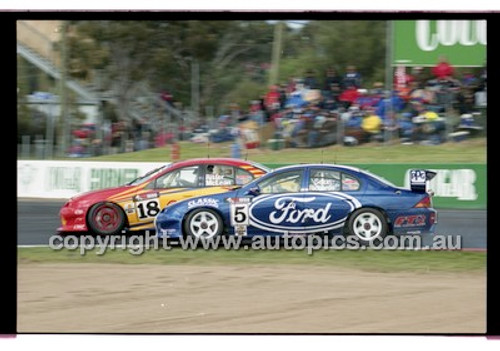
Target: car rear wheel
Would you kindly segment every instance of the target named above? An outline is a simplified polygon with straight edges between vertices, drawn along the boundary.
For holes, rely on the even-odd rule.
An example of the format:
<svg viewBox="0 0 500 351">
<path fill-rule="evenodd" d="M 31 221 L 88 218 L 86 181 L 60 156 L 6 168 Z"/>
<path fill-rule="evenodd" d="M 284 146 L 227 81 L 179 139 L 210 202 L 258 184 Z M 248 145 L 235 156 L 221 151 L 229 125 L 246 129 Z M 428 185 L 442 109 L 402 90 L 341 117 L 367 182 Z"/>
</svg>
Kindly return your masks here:
<svg viewBox="0 0 500 351">
<path fill-rule="evenodd" d="M 184 224 L 184 231 L 186 236 L 190 236 L 204 240 L 213 238 L 219 235 L 223 232 L 223 223 L 220 216 L 216 212 L 212 210 L 203 208 L 195 210 L 189 214 Z"/>
<path fill-rule="evenodd" d="M 348 231 L 350 235 L 355 235 L 359 240 L 361 244 L 366 245 L 380 242 L 386 235 L 388 228 L 387 222 L 383 214 L 379 210 L 371 208 L 361 208 L 354 212 L 351 216 L 348 223 Z"/>
<path fill-rule="evenodd" d="M 88 228 L 94 233 L 100 235 L 110 235 L 119 233 L 125 227 L 126 221 L 124 212 L 119 206 L 113 203 L 104 202 L 106 203 L 98 203 L 91 208 L 88 215 Z"/>
</svg>

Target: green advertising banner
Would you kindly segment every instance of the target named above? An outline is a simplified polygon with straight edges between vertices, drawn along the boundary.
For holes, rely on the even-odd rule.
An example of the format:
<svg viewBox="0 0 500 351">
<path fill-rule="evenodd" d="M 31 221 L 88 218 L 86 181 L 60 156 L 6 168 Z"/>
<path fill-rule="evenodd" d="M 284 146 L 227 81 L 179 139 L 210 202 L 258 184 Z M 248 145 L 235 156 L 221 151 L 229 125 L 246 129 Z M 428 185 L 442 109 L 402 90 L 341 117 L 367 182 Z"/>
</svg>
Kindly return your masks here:
<svg viewBox="0 0 500 351">
<path fill-rule="evenodd" d="M 51 161 L 17 160 L 17 197 L 34 198 L 49 198 L 58 199 L 69 198 L 83 192 L 121 185 L 129 182 L 133 179 L 165 164 L 162 163 L 136 162 L 100 162 L 78 161 Z M 486 164 L 443 164 L 385 163 L 383 164 L 347 164 L 375 174 L 386 179 L 397 186 L 409 188 L 409 170 L 414 169 L 428 169 L 438 172 L 429 185 L 435 195 L 433 199 L 435 208 L 478 209 L 487 209 L 487 195 Z M 272 169 L 291 164 L 265 164 Z"/>
<path fill-rule="evenodd" d="M 394 37 L 393 56 L 393 65 L 416 66 L 435 66 L 440 55 L 445 55 L 453 66 L 481 67 L 485 65 L 487 37 L 486 20 L 401 20 L 394 21 L 393 32 Z"/>
<path fill-rule="evenodd" d="M 486 172 L 486 164 L 347 164 L 350 166 L 356 167 L 368 171 L 384 178 L 397 186 L 409 188 L 409 181 L 408 172 L 412 169 L 429 169 L 437 172 L 436 177 L 430 182 L 429 187 L 435 194 L 433 198 L 433 203 L 435 208 L 448 209 L 486 209 L 487 195 Z M 285 164 L 267 164 L 268 167 L 274 168 L 285 166 Z"/>
</svg>

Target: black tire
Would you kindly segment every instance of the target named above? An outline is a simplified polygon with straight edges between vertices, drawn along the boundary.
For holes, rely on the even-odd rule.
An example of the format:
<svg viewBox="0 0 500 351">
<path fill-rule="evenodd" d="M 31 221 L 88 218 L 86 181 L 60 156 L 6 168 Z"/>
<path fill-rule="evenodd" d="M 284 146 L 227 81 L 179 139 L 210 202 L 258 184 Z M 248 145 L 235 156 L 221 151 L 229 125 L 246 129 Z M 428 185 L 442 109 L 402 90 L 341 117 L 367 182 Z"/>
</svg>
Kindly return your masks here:
<svg viewBox="0 0 500 351">
<path fill-rule="evenodd" d="M 349 219 L 347 228 L 348 230 L 348 234 L 356 236 L 360 244 L 364 245 L 377 244 L 382 242 L 388 231 L 388 224 L 386 219 L 382 212 L 373 208 L 360 208 L 352 213 Z"/>
<path fill-rule="evenodd" d="M 92 206 L 87 215 L 87 221 L 88 227 L 92 233 L 99 235 L 111 235 L 120 233 L 126 224 L 126 218 L 122 208 L 115 204 L 110 202 L 101 202 Z"/>
<path fill-rule="evenodd" d="M 214 238 L 222 234 L 224 227 L 223 222 L 219 214 L 214 210 L 206 208 L 198 208 L 189 213 L 184 222 L 183 229 L 186 237 L 190 236 L 197 239 L 206 240 Z"/>
</svg>

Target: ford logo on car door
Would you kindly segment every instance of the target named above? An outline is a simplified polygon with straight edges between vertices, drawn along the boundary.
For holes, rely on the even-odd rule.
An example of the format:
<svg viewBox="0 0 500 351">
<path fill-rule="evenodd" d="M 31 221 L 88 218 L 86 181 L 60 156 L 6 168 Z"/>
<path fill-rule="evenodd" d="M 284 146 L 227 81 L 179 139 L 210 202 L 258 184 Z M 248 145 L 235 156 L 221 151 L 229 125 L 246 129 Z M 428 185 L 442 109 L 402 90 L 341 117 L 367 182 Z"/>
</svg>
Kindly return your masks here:
<svg viewBox="0 0 500 351">
<path fill-rule="evenodd" d="M 324 193 L 304 192 L 306 193 L 283 194 L 279 194 L 261 197 L 256 199 L 251 205 L 249 211 L 251 225 L 260 229 L 277 232 L 302 233 L 325 231 L 337 228 L 343 225 L 349 213 L 362 206 L 358 200 L 344 193 Z"/>
</svg>

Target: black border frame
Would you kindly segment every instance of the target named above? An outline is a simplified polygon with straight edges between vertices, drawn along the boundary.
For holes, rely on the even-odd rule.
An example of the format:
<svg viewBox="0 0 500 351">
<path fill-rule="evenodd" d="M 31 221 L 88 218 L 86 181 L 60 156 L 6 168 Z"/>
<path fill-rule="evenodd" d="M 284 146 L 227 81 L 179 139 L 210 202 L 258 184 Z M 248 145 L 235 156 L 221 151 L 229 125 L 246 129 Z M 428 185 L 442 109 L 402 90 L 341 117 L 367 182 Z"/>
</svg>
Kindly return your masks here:
<svg viewBox="0 0 500 351">
<path fill-rule="evenodd" d="M 16 84 L 16 71 L 8 68 L 16 66 L 16 56 L 10 54 L 15 52 L 16 20 L 36 20 L 63 19 L 99 20 L 103 19 L 116 20 L 173 20 L 204 19 L 221 20 L 244 19 L 251 20 L 274 19 L 346 20 L 358 20 L 375 19 L 379 20 L 406 19 L 486 19 L 488 23 L 488 31 L 490 42 L 487 53 L 489 65 L 490 82 L 489 91 L 490 103 L 487 108 L 488 112 L 489 131 L 494 137 L 495 127 L 491 122 L 496 123 L 498 108 L 491 98 L 496 98 L 498 71 L 498 62 L 494 42 L 490 40 L 498 32 L 499 14 L 493 11 L 480 12 L 442 11 L 394 11 L 390 12 L 336 11 L 310 11 L 276 12 L 264 10 L 260 12 L 234 11 L 175 11 L 161 10 L 103 11 L 83 10 L 61 11 L 13 11 L 0 13 L 0 25 L 5 51 L 9 53 L 5 62 L 4 67 L 8 82 L 3 101 L 9 106 L 4 116 L 4 123 L 10 122 L 10 118 L 16 113 L 16 92 L 13 88 Z M 500 338 L 500 320 L 498 312 L 500 303 L 499 285 L 494 284 L 498 279 L 500 234 L 488 230 L 487 239 L 487 313 L 485 317 L 487 321 L 487 332 L 483 334 L 377 334 L 297 333 L 258 334 L 254 333 L 222 333 L 217 335 L 371 335 L 408 335 L 485 336 L 489 338 Z M 2 238 L 3 250 L 0 259 L 3 279 L 2 290 L 2 304 L 0 316 L 0 336 L 10 336 L 18 334 L 17 329 L 17 223 L 16 226 L 16 236 L 9 230 L 4 229 Z M 492 193 L 495 189 L 493 181 L 488 191 L 487 209 L 491 208 L 495 200 Z M 494 146 L 488 137 L 487 159 L 491 159 L 491 153 Z M 185 334 L 158 334 L 161 335 L 215 335 L 210 333 L 187 333 Z M 15 147 L 16 143 L 14 140 L 7 145 Z M 488 180 L 492 171 L 487 167 Z M 139 333 L 131 335 L 159 335 Z M 14 168 L 17 157 L 11 162 Z M 45 333 L 22 333 L 37 335 Z M 9 133 L 14 139 L 15 133 Z M 70 333 L 77 335 L 88 333 Z M 487 228 L 491 229 L 488 221 Z"/>
</svg>

